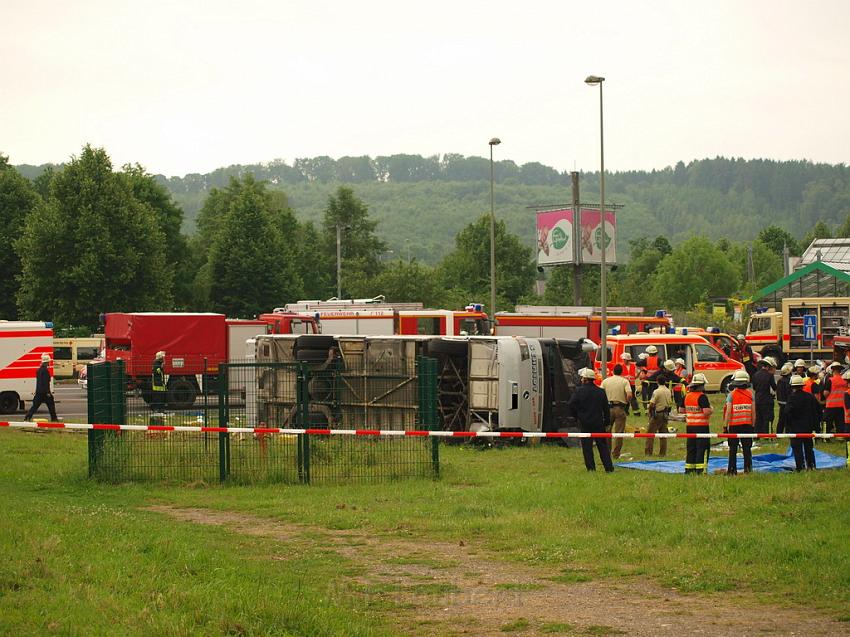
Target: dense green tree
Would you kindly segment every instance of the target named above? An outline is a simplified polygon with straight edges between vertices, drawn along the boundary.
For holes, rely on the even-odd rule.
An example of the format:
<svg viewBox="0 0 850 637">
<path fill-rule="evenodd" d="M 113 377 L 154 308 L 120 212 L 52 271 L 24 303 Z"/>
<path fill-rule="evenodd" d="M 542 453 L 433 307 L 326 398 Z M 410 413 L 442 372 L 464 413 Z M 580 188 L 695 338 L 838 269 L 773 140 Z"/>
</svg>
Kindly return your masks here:
<svg viewBox="0 0 850 637">
<path fill-rule="evenodd" d="M 249 318 L 299 298 L 301 294 L 301 281 L 291 253 L 287 248 L 277 211 L 270 206 L 270 199 L 262 185 L 249 176 L 237 184 L 231 184 L 233 194 L 209 253 L 210 301 L 212 309 L 232 317 Z"/>
<path fill-rule="evenodd" d="M 339 229 L 341 252 L 342 288 L 343 297 L 364 297 L 373 286 L 373 279 L 382 271 L 381 256 L 386 252 L 386 245 L 376 234 L 377 221 L 370 219 L 368 207 L 356 196 L 351 188 L 340 187 L 329 198 L 325 211 L 322 228 L 325 259 L 324 264 L 333 264 L 334 271 L 327 279 L 332 280 L 335 294 L 336 282 L 337 227 Z"/>
<path fill-rule="evenodd" d="M 36 207 L 27 219 L 23 235 L 16 245 L 22 264 L 21 287 L 18 296 L 20 314 L 31 319 L 51 319 L 62 324 L 97 327 L 99 311 L 120 311 L 166 310 L 171 308 L 171 273 L 166 266 L 164 237 L 152 208 L 134 198 L 128 179 L 114 171 L 105 150 L 86 146 L 78 159 L 74 158 L 52 179 L 49 199 Z"/>
<path fill-rule="evenodd" d="M 790 254 L 798 256 L 801 254 L 799 245 L 794 237 L 784 229 L 774 225 L 770 225 L 762 229 L 758 234 L 757 239 L 775 254 L 781 257 L 783 255 L 786 245 Z"/>
<path fill-rule="evenodd" d="M 703 237 L 693 237 L 677 247 L 659 263 L 653 287 L 653 291 L 660 302 L 671 308 L 687 309 L 714 296 L 729 296 L 738 289 L 740 282 L 739 272 L 726 255 L 719 248 Z"/>
<path fill-rule="evenodd" d="M 398 259 L 389 264 L 374 280 L 374 286 L 368 296 L 385 295 L 387 302 L 421 302 L 427 307 L 435 307 L 439 305 L 441 300 L 437 280 L 433 268 L 421 264 L 414 260 L 410 262 Z"/>
<path fill-rule="evenodd" d="M 19 283 L 18 278 L 21 273 L 21 262 L 19 256 L 12 248 L 22 235 L 26 218 L 39 202 L 40 198 L 32 184 L 9 165 L 8 159 L 0 154 L 0 246 L 4 246 L 0 253 L 0 314 L 0 320 L 14 320 L 17 316 L 16 296 Z"/>
<path fill-rule="evenodd" d="M 445 290 L 458 290 L 466 293 L 466 303 L 475 300 L 483 303 L 485 299 L 489 299 L 490 281 L 490 215 L 484 215 L 462 230 L 455 238 L 455 248 L 440 264 L 438 277 Z M 522 244 L 517 236 L 507 232 L 504 221 L 498 220 L 495 227 L 496 286 L 498 310 L 511 309 L 521 297 L 531 292 L 536 270 L 532 257 L 531 248 Z"/>
<path fill-rule="evenodd" d="M 192 305 L 192 287 L 196 273 L 195 264 L 188 251 L 188 240 L 181 232 L 183 217 L 183 210 L 175 204 L 171 195 L 165 187 L 156 181 L 154 176 L 146 172 L 144 168 L 138 164 L 128 164 L 123 167 L 122 174 L 127 181 L 134 197 L 139 201 L 150 206 L 155 215 L 159 227 L 165 238 L 165 252 L 167 267 L 172 271 L 174 284 L 173 295 L 177 306 L 184 309 Z"/>
<path fill-rule="evenodd" d="M 832 229 L 823 221 L 821 220 L 814 225 L 804 237 L 800 244 L 803 251 L 807 249 L 815 239 L 828 239 L 833 237 Z"/>
</svg>

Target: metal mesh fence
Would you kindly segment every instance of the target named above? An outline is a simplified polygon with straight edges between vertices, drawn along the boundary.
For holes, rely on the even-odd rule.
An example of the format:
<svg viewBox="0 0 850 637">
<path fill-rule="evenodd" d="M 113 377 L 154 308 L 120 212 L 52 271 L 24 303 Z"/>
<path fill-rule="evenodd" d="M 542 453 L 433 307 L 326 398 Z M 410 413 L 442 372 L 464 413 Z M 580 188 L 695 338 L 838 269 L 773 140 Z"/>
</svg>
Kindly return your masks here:
<svg viewBox="0 0 850 637">
<path fill-rule="evenodd" d="M 165 395 L 153 393 L 148 375 L 128 376 L 126 368 L 139 370 L 141 366 L 120 362 L 89 365 L 89 420 L 93 422 L 149 426 L 203 426 L 207 427 L 357 429 L 407 430 L 437 428 L 436 395 L 437 372 L 435 360 L 421 357 L 413 361 L 322 360 L 282 363 L 232 362 L 213 370 L 198 363 L 191 367 L 206 372 L 189 375 L 170 374 Z M 414 437 L 369 437 L 350 435 L 284 435 L 255 431 L 250 433 L 146 431 L 94 432 L 89 435 L 89 474 L 98 479 L 115 482 L 148 480 L 184 482 L 198 481 L 340 483 L 437 476 L 439 471 L 439 441 Z"/>
</svg>

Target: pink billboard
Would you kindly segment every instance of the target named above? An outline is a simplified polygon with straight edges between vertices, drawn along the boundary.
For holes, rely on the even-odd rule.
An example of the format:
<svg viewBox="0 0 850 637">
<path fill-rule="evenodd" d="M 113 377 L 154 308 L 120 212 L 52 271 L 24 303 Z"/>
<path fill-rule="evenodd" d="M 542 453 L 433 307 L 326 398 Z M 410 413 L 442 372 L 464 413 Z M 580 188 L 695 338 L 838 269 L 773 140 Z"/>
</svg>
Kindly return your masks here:
<svg viewBox="0 0 850 637">
<path fill-rule="evenodd" d="M 549 266 L 574 262 L 574 244 L 573 209 L 568 209 L 537 212 L 537 263 L 541 266 L 547 265 Z"/>
<path fill-rule="evenodd" d="M 580 263 L 601 263 L 602 242 L 605 241 L 606 263 L 616 263 L 616 228 L 615 215 L 613 211 L 605 210 L 605 217 L 604 232 L 601 223 L 601 211 L 596 209 L 580 209 L 580 246 L 581 254 Z"/>
</svg>

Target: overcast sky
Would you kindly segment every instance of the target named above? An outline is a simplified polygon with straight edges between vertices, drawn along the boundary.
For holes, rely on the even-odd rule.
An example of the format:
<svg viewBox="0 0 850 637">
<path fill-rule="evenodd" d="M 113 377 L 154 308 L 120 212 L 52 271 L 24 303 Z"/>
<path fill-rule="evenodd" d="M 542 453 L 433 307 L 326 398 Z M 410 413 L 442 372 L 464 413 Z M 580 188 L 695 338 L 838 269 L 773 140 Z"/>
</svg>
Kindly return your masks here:
<svg viewBox="0 0 850 637">
<path fill-rule="evenodd" d="M 624 2 L 402 1 L 242 0 L 238 1 L 5 0 L 0 15 L 0 74 L 3 90 L 0 123 L 0 151 L 16 164 L 65 161 L 86 143 L 105 147 L 116 165 L 138 161 L 151 172 L 172 175 L 208 171 L 223 165 L 316 156 L 460 153 L 487 156 L 490 137 L 502 138 L 496 158 L 541 162 L 563 170 L 596 170 L 599 163 L 599 91 L 582 82 L 588 74 L 605 75 L 604 96 L 606 169 L 650 169 L 717 155 L 846 163 L 850 154 L 850 1 L 628 1 Z"/>
</svg>

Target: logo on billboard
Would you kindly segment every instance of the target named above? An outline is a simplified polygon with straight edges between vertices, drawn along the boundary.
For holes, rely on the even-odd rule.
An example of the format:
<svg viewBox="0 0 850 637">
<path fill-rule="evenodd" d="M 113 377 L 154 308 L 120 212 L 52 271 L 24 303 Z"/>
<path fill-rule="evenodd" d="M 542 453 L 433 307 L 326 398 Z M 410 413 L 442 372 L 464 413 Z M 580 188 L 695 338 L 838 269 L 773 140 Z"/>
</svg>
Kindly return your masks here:
<svg viewBox="0 0 850 637">
<path fill-rule="evenodd" d="M 553 247 L 557 250 L 563 250 L 569 241 L 569 237 L 562 227 L 556 226 L 551 233 L 551 243 Z"/>
</svg>

